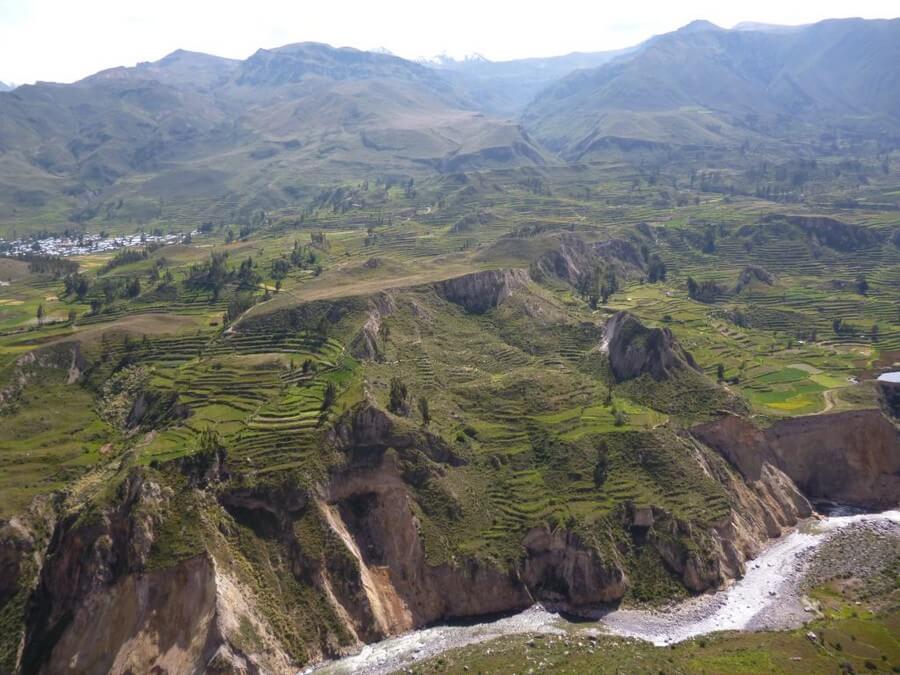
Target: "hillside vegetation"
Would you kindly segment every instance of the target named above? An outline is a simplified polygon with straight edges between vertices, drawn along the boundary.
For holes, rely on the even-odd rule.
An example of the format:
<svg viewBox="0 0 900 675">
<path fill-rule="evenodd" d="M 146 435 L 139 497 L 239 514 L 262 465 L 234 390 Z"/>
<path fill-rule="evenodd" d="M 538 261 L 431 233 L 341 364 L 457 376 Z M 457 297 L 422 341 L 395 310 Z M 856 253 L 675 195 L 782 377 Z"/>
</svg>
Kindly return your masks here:
<svg viewBox="0 0 900 675">
<path fill-rule="evenodd" d="M 517 611 L 540 601 L 578 613 L 613 604 L 656 606 L 720 587 L 740 575 L 767 542 L 811 515 L 819 499 L 881 509 L 899 499 L 900 435 L 879 374 L 900 365 L 900 166 L 896 160 L 896 23 L 846 20 L 786 31 L 765 28 L 727 31 L 700 22 L 617 55 L 572 56 L 552 64 L 604 64 L 552 82 L 517 121 L 493 115 L 538 86 L 539 75 L 490 103 L 477 88 L 536 64 L 424 66 L 386 55 L 306 43 L 258 52 L 242 62 L 180 51 L 154 63 L 104 71 L 72 85 L 37 84 L 0 95 L 0 672 L 61 672 L 74 663 L 90 672 L 290 672 L 432 623 Z M 660 670 L 679 667 L 720 671 L 780 668 L 805 638 L 788 632 L 749 652 L 746 635 L 684 645 L 669 655 L 640 644 L 601 644 L 616 665 L 638 657 Z M 860 631 L 853 662 L 897 655 L 881 629 L 896 624 L 896 607 L 884 605 L 853 623 L 837 600 L 827 631 Z M 556 643 L 527 648 L 553 667 L 594 668 L 591 651 Z M 471 650 L 422 668 L 499 667 L 495 657 Z M 835 654 L 816 651 L 816 667 L 834 666 Z M 503 656 L 522 647 L 515 639 L 496 647 Z"/>
</svg>

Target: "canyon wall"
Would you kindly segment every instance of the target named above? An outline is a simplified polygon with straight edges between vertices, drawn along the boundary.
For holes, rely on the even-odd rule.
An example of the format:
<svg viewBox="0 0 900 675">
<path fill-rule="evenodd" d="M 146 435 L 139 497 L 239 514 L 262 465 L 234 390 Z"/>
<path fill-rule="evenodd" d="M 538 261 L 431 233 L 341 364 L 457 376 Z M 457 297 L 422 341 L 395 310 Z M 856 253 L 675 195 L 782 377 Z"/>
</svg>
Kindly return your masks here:
<svg viewBox="0 0 900 675">
<path fill-rule="evenodd" d="M 728 459 L 749 482 L 757 480 L 766 464 L 776 467 L 785 473 L 807 497 L 813 500 L 825 500 L 872 509 L 885 509 L 895 507 L 900 503 L 900 431 L 878 410 L 871 409 L 800 417 L 777 421 L 767 428 L 759 428 L 747 419 L 731 415 L 695 428 L 693 433 Z"/>
<path fill-rule="evenodd" d="M 62 514 L 53 530 L 24 619 L 19 672 L 173 672 L 290 673 L 302 665 L 356 650 L 363 644 L 438 621 L 520 610 L 539 600 L 576 611 L 623 599 L 632 584 L 627 550 L 621 542 L 603 546 L 576 526 L 535 525 L 522 534 L 520 558 L 511 565 L 464 554 L 436 563 L 427 556 L 417 492 L 462 460 L 441 440 L 367 403 L 346 412 L 326 441 L 347 457 L 346 462 L 315 487 L 240 487 L 226 469 L 185 484 L 208 506 L 199 552 L 162 566 L 148 562 L 175 494 L 145 470 L 133 469 L 108 505 L 98 511 Z M 727 417 L 679 436 L 679 445 L 696 463 L 696 470 L 724 486 L 731 507 L 716 522 L 685 521 L 656 505 L 627 505 L 610 516 L 621 534 L 640 546 L 652 546 L 669 572 L 693 592 L 704 592 L 743 574 L 745 563 L 771 538 L 813 513 L 795 481 L 816 496 L 870 503 L 896 497 L 896 429 L 874 411 L 861 412 L 792 420 L 762 431 L 744 419 Z M 270 578 L 252 565 L 242 570 L 235 534 L 239 527 L 255 534 L 249 546 L 268 550 L 262 564 L 278 573 Z M 291 601 L 283 584 L 288 583 L 309 591 L 317 613 L 312 619 L 302 605 L 284 613 L 272 612 L 272 603 Z M 14 575 L 27 537 L 0 539 L 4 576 Z M 291 626 L 297 621 L 311 624 L 301 640 Z M 837 477 L 850 487 L 842 492 Z"/>
</svg>

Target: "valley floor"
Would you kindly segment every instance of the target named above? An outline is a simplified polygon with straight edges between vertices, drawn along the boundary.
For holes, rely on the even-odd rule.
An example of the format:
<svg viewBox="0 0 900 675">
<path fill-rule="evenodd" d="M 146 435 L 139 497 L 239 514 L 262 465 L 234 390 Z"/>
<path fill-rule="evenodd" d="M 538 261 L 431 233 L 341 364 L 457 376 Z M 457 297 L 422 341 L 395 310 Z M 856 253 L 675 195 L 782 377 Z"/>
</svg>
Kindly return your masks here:
<svg viewBox="0 0 900 675">
<path fill-rule="evenodd" d="M 651 644 L 657 647 L 671 646 L 719 631 L 759 631 L 795 629 L 822 615 L 816 601 L 806 597 L 805 580 L 810 569 L 821 575 L 822 561 L 815 558 L 826 543 L 832 543 L 840 532 L 840 547 L 831 546 L 830 556 L 842 555 L 869 536 L 892 542 L 895 555 L 900 553 L 900 510 L 873 514 L 828 517 L 810 521 L 768 546 L 749 566 L 744 577 L 720 592 L 702 595 L 665 609 L 618 609 L 583 618 L 569 617 L 538 605 L 516 615 L 469 625 L 435 626 L 364 647 L 361 653 L 305 671 L 321 673 L 367 673 L 372 675 L 422 667 L 428 671 L 465 670 L 484 659 L 493 666 L 487 669 L 513 672 L 521 665 L 537 666 L 542 671 L 576 667 L 564 657 L 554 664 L 538 662 L 517 663 L 527 651 L 553 650 L 550 645 L 569 646 L 574 655 L 582 647 L 581 659 L 591 657 L 599 641 L 608 641 L 613 636 L 628 639 L 613 646 L 635 644 L 636 653 L 646 651 Z M 524 639 L 528 637 L 523 651 L 512 657 L 509 647 Z M 894 637 L 891 645 L 900 657 L 900 645 Z M 759 643 L 782 633 L 764 634 Z M 570 657 L 570 650 L 564 650 L 560 656 Z M 889 669 L 886 661 L 875 665 Z"/>
</svg>

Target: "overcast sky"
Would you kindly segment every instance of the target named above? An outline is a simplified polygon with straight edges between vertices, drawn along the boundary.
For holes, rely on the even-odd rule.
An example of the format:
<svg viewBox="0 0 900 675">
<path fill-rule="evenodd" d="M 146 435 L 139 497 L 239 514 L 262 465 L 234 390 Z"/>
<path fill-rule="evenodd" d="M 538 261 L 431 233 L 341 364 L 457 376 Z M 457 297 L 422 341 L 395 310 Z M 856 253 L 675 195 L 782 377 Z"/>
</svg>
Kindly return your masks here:
<svg viewBox="0 0 900 675">
<path fill-rule="evenodd" d="M 316 41 L 365 49 L 383 47 L 406 59 L 445 53 L 458 57 L 475 52 L 494 60 L 613 49 L 631 45 L 654 34 L 669 31 L 700 17 L 727 28 L 741 21 L 798 24 L 834 17 L 890 18 L 899 14 L 897 0 L 802 0 L 758 0 L 742 2 L 699 0 L 662 1 L 544 0 L 445 0 L 439 3 L 422 0 L 241 0 L 0 0 L 0 80 L 27 83 L 38 80 L 70 82 L 105 68 L 157 59 L 178 48 L 243 59 L 260 47 L 273 47 L 299 41 Z"/>
</svg>

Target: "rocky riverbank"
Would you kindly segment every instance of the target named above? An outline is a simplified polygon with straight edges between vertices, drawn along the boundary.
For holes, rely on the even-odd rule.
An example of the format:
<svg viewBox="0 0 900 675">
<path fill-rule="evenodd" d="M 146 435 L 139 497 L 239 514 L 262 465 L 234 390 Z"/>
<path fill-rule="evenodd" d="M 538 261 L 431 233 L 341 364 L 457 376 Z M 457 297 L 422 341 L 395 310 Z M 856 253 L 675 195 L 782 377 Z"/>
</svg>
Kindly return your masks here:
<svg viewBox="0 0 900 675">
<path fill-rule="evenodd" d="M 374 675 L 392 672 L 449 650 L 509 635 L 526 633 L 547 634 L 579 633 L 587 637 L 608 633 L 645 640 L 657 645 L 671 644 L 717 631 L 781 629 L 800 625 L 816 616 L 816 606 L 803 595 L 809 587 L 835 577 L 864 574 L 866 578 L 887 578 L 900 560 L 900 510 L 880 513 L 812 519 L 766 548 L 748 565 L 745 576 L 720 592 L 698 596 L 680 604 L 660 609 L 624 609 L 596 613 L 594 622 L 569 622 L 559 614 L 537 606 L 511 617 L 465 626 L 438 626 L 410 633 L 367 646 L 357 655 L 323 665 L 307 672 L 330 673 L 366 673 Z"/>
</svg>

